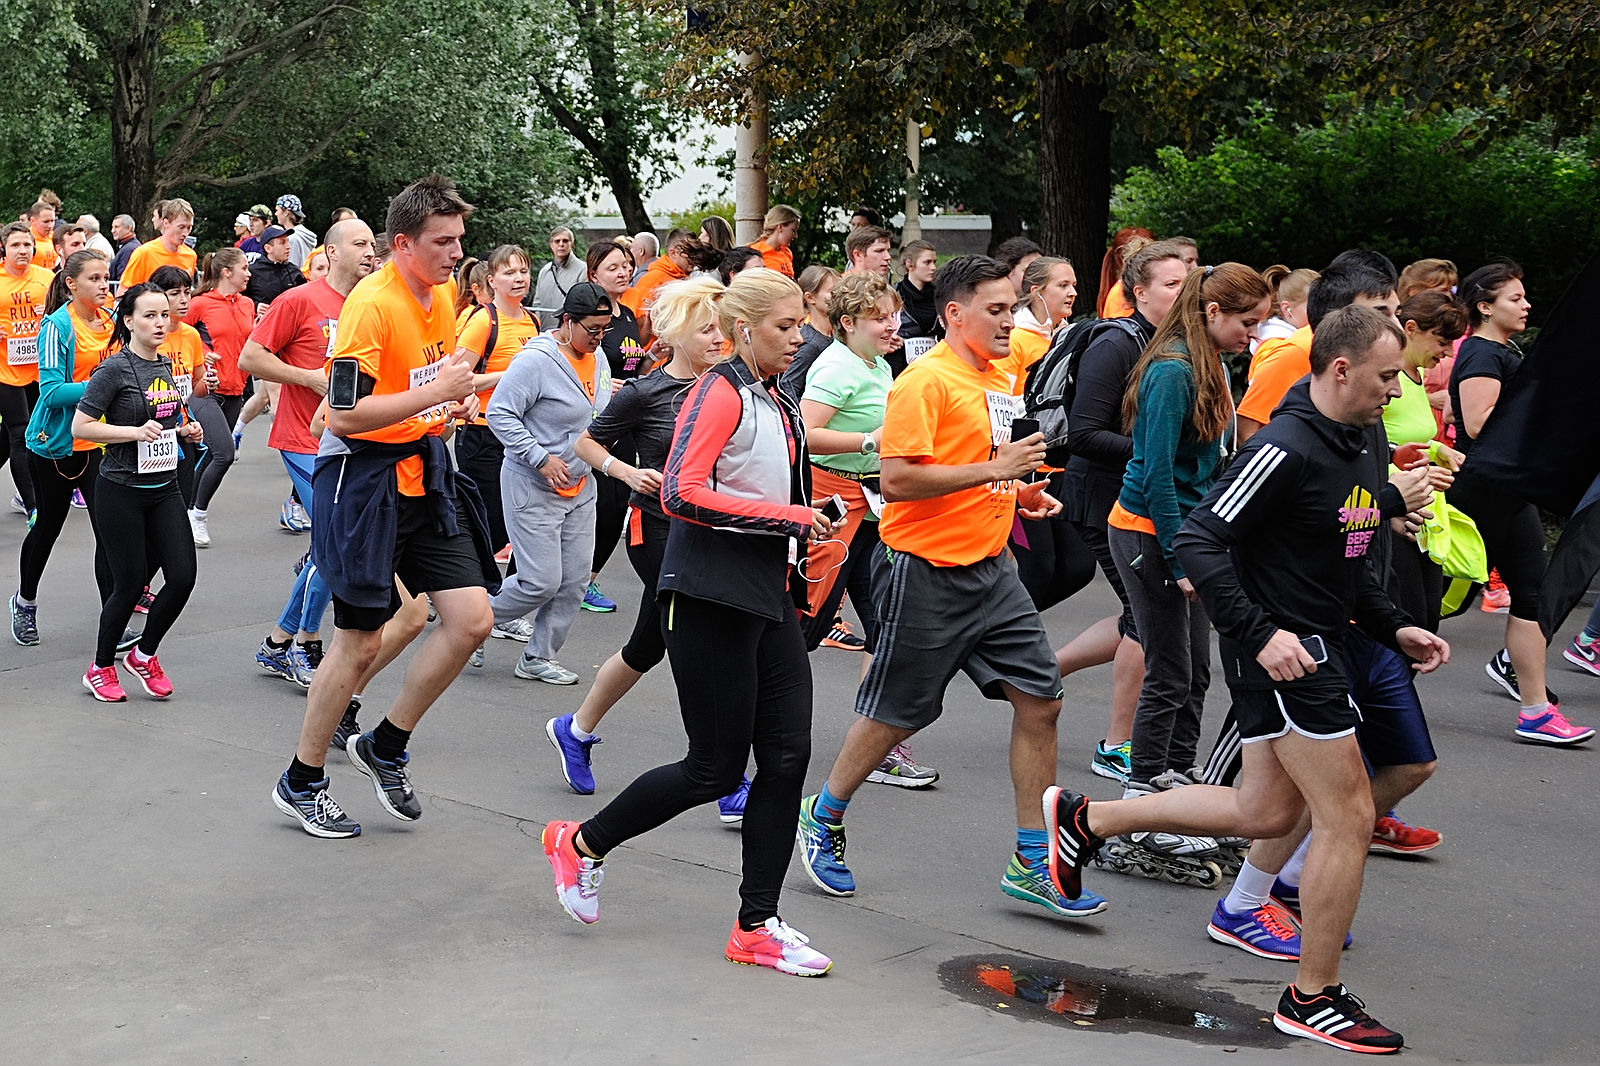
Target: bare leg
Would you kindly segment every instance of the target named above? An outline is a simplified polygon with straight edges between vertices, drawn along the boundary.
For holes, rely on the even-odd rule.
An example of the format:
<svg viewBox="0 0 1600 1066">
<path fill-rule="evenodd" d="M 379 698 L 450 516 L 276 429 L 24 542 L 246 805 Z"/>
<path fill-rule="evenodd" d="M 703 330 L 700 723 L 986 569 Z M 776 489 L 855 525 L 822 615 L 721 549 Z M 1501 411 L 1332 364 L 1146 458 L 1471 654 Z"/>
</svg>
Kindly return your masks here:
<svg viewBox="0 0 1600 1066">
<path fill-rule="evenodd" d="M 1545 689 L 1547 644 L 1537 621 L 1509 617 L 1506 626 L 1506 647 L 1516 674 L 1523 705 L 1530 707 L 1544 705 L 1548 697 Z"/>
<path fill-rule="evenodd" d="M 1405 797 L 1412 793 L 1431 777 L 1437 767 L 1437 760 L 1425 763 L 1396 765 L 1378 768 L 1370 782 L 1375 811 L 1385 812 L 1395 807 Z"/>
<path fill-rule="evenodd" d="M 1063 677 L 1081 670 L 1111 662 L 1116 652 L 1118 643 L 1121 638 L 1118 632 L 1119 615 L 1114 615 L 1094 623 L 1055 653 L 1058 669 Z"/>
<path fill-rule="evenodd" d="M 378 674 L 396 659 L 421 633 L 426 626 L 428 610 L 426 597 L 409 595 L 397 578 L 396 583 L 402 598 L 402 605 L 399 611 L 382 629 L 382 638 L 378 653 L 360 679 L 355 692 L 364 692 Z"/>
<path fill-rule="evenodd" d="M 340 630 L 327 652 L 307 694 L 307 705 L 296 755 L 307 766 L 323 766 L 328 745 L 361 679 L 377 656 L 382 640 L 381 631 Z"/>
<path fill-rule="evenodd" d="M 590 690 L 574 715 L 574 724 L 586 733 L 593 733 L 607 712 L 629 692 L 644 675 L 628 666 L 619 651 L 608 658 L 596 674 Z"/>
<path fill-rule="evenodd" d="M 488 638 L 494 619 L 487 591 L 479 586 L 431 592 L 431 598 L 439 619 L 439 625 L 409 664 L 401 689 L 387 716 L 392 725 L 407 731 L 414 730 L 424 714 L 462 670 L 473 651 Z"/>
<path fill-rule="evenodd" d="M 1002 683 L 1002 689 L 1013 707 L 1013 720 L 1010 749 L 1010 766 L 1015 796 L 1017 827 L 1027 829 L 1044 829 L 1044 821 L 1039 798 L 1054 779 L 1057 765 L 1057 724 L 1061 703 L 1059 699 L 1047 700 L 1025 694 L 1008 683 Z"/>
<path fill-rule="evenodd" d="M 894 746 L 910 738 L 917 731 L 896 728 L 868 718 L 858 716 L 848 731 L 842 748 L 828 776 L 827 785 L 829 792 L 840 799 L 850 799 L 865 781 L 868 775 L 880 765 Z M 1054 757 L 1052 752 L 1051 773 L 1032 800 L 1035 807 L 1039 806 L 1037 797 L 1049 783 L 1054 771 Z"/>
<path fill-rule="evenodd" d="M 1137 641 L 1124 637 L 1119 642 L 1113 661 L 1111 706 L 1105 742 L 1109 748 L 1130 740 L 1138 701 L 1144 678 L 1144 659 L 1142 647 Z"/>
</svg>

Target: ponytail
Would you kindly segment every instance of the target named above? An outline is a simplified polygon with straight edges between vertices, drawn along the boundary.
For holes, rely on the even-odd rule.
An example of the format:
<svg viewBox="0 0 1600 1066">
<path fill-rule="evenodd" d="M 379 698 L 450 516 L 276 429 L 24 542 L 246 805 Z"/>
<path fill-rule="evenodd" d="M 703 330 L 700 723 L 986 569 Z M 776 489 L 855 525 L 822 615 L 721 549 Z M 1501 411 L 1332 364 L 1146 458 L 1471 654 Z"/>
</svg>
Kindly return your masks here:
<svg viewBox="0 0 1600 1066">
<path fill-rule="evenodd" d="M 235 269 L 246 264 L 247 259 L 244 253 L 238 249 L 230 246 L 221 248 L 207 255 L 203 264 L 201 282 L 194 295 L 198 296 L 214 289 L 220 281 L 221 271 L 228 269 Z"/>
<path fill-rule="evenodd" d="M 86 268 L 95 262 L 105 263 L 105 259 L 99 252 L 88 250 L 81 250 L 70 255 L 52 281 L 47 292 L 45 304 L 45 313 L 49 314 L 70 302 L 72 297 L 71 291 L 66 284 L 69 279 L 76 280 Z"/>
</svg>

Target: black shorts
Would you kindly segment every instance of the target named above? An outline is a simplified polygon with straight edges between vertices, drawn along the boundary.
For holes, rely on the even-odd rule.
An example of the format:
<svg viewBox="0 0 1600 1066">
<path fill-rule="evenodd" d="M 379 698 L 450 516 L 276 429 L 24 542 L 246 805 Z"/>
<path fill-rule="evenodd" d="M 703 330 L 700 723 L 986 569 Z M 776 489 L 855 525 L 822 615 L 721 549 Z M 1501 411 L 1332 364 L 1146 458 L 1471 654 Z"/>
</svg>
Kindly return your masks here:
<svg viewBox="0 0 1600 1066">
<path fill-rule="evenodd" d="M 1233 709 L 1242 742 L 1246 744 L 1280 738 L 1292 731 L 1311 739 L 1328 740 L 1349 736 L 1355 733 L 1361 717 L 1347 690 L 1328 686 L 1285 686 L 1265 688 L 1233 689 Z"/>
<path fill-rule="evenodd" d="M 412 595 L 457 588 L 485 587 L 482 569 L 469 527 L 470 515 L 464 507 L 457 510 L 461 527 L 454 536 L 445 536 L 435 532 L 429 506 L 424 498 L 401 495 L 397 507 L 396 533 L 392 554 L 394 572 Z M 334 596 L 335 628 L 371 632 L 379 629 L 400 610 L 401 601 L 398 589 L 391 586 L 390 603 L 385 607 L 359 607 Z"/>
</svg>

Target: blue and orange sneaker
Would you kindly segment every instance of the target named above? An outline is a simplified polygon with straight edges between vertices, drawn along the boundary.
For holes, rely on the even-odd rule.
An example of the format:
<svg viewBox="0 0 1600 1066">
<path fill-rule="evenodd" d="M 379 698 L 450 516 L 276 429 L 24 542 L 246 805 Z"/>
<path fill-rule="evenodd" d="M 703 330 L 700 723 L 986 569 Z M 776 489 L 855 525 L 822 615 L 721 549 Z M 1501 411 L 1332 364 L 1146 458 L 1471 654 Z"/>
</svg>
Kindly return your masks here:
<svg viewBox="0 0 1600 1066">
<path fill-rule="evenodd" d="M 1270 902 L 1248 913 L 1236 914 L 1225 909 L 1223 899 L 1219 901 L 1207 929 L 1208 936 L 1216 942 L 1236 947 L 1259 957 L 1278 960 L 1298 961 L 1301 951 L 1299 936 L 1285 919 L 1286 915 Z"/>
</svg>

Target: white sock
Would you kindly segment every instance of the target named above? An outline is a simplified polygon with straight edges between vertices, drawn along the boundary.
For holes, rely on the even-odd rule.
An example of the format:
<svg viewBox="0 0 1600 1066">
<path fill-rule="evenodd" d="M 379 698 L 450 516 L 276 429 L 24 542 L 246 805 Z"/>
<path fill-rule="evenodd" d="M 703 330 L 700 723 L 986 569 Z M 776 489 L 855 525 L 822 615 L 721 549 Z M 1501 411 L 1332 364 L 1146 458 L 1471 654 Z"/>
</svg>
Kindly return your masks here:
<svg viewBox="0 0 1600 1066">
<path fill-rule="evenodd" d="M 1300 884 L 1304 865 L 1312 837 L 1309 833 L 1297 848 L 1278 875 L 1278 879 L 1287 885 L 1297 888 Z"/>
<path fill-rule="evenodd" d="M 591 733 L 588 733 L 579 728 L 574 717 L 569 726 L 569 731 L 571 736 L 575 739 L 582 742 L 587 742 L 593 740 L 595 735 Z"/>
<path fill-rule="evenodd" d="M 1535 705 L 1523 705 L 1520 712 L 1527 717 L 1534 717 L 1543 714 L 1549 706 L 1548 702 Z"/>
<path fill-rule="evenodd" d="M 15 596 L 15 601 L 19 607 L 32 607 L 36 606 L 36 601 L 27 599 L 20 596 L 20 591 Z"/>
<path fill-rule="evenodd" d="M 204 520 L 208 517 L 208 511 L 206 510 L 195 508 L 190 508 L 190 514 L 197 518 Z"/>
<path fill-rule="evenodd" d="M 1247 860 L 1241 868 L 1232 887 L 1223 902 L 1224 909 L 1234 914 L 1250 913 L 1266 905 L 1272 887 L 1277 875 L 1257 868 Z"/>
</svg>

